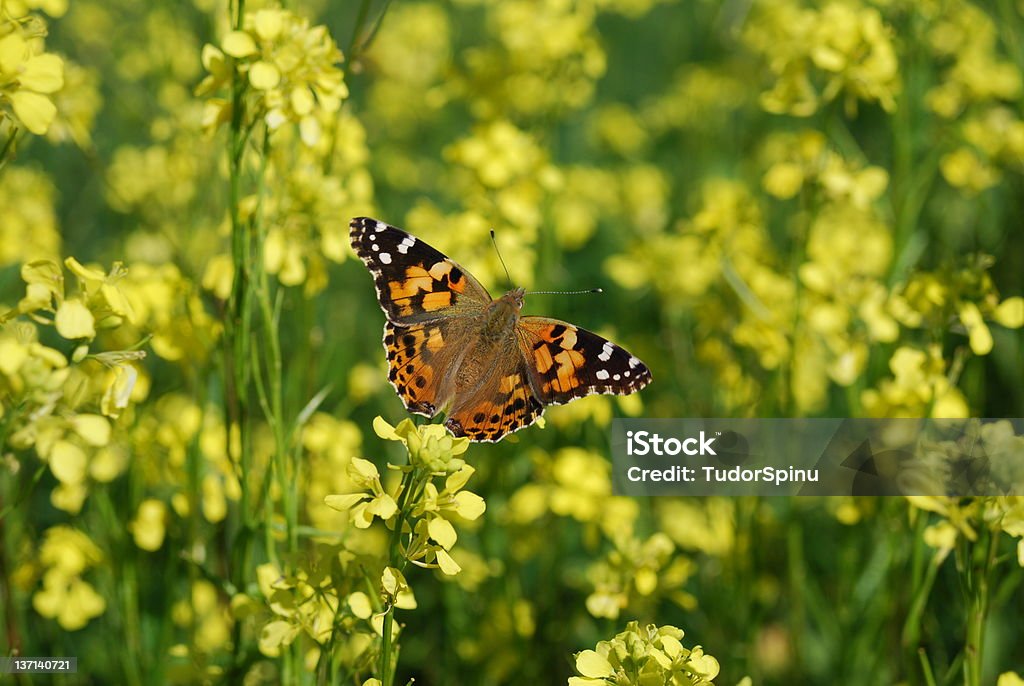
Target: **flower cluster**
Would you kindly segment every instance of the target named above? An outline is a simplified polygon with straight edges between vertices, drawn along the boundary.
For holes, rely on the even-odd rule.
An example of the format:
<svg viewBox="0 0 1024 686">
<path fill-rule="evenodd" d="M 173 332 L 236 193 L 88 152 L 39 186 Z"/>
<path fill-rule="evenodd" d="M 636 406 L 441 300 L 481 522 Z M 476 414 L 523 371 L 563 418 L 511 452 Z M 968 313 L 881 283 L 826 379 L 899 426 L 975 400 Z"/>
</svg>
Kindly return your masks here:
<svg viewBox="0 0 1024 686">
<path fill-rule="evenodd" d="M 83 628 L 88 622 L 104 613 L 106 609 L 106 601 L 89 582 L 82 578 L 85 573 L 103 561 L 103 556 L 100 550 L 85 533 L 68 526 L 60 525 L 47 529 L 38 552 L 38 566 L 42 568 L 42 585 L 33 595 L 33 606 L 40 615 L 54 619 L 64 630 L 71 631 Z"/>
<path fill-rule="evenodd" d="M 843 96 L 847 113 L 855 113 L 858 101 L 876 102 L 889 111 L 894 110 L 901 86 L 892 29 L 885 23 L 879 10 L 861 2 L 832 1 L 818 8 L 806 8 L 796 0 L 781 3 L 761 3 L 755 19 L 747 28 L 743 38 L 749 46 L 762 55 L 775 79 L 774 85 L 760 97 L 762 108 L 773 113 L 786 113 L 796 116 L 810 116 L 826 104 Z"/>
<path fill-rule="evenodd" d="M 596 12 L 592 4 L 565 1 L 541 2 L 534 0 L 514 0 L 494 5 L 485 5 L 487 33 L 493 39 L 481 46 L 468 49 L 464 55 L 465 69 L 459 95 L 467 99 L 470 107 L 478 118 L 487 120 L 508 112 L 520 117 L 537 117 L 564 108 L 573 109 L 581 107 L 591 99 L 597 79 L 605 73 L 606 56 L 598 41 L 594 24 Z"/>
<path fill-rule="evenodd" d="M 77 513 L 87 493 L 90 480 L 105 482 L 117 477 L 124 464 L 111 442 L 112 423 L 131 403 L 138 373 L 135 362 L 144 357 L 143 351 L 123 350 L 91 352 L 99 331 L 117 329 L 134 314 L 120 286 L 126 272 L 119 263 L 107 274 L 68 258 L 65 264 L 77 279 L 78 288 L 66 292 L 64 274 L 59 264 L 49 261 L 29 262 L 21 269 L 27 292 L 16 307 L 0 317 L 0 384 L 6 443 L 17 451 L 31 451 L 47 464 L 60 485 L 52 491 L 51 500 L 57 508 Z M 63 342 L 58 349 L 41 343 L 40 327 L 52 328 Z"/>
<path fill-rule="evenodd" d="M 259 648 L 262 653 L 269 656 L 279 655 L 283 646 L 290 645 L 302 632 L 321 645 L 329 638 L 334 627 L 335 618 L 341 608 L 329 574 L 300 568 L 286 577 L 276 565 L 268 563 L 257 568 L 258 587 L 272 614 L 272 618 L 264 624 L 260 632 Z"/>
<path fill-rule="evenodd" d="M 615 547 L 604 559 L 593 564 L 588 570 L 588 580 L 595 590 L 586 599 L 587 610 L 595 617 L 618 619 L 621 613 L 628 608 L 632 616 L 641 615 L 641 606 L 656 606 L 662 598 L 668 598 L 684 608 L 693 608 L 697 602 L 694 597 L 680 589 L 695 572 L 694 562 L 676 554 L 676 547 L 666 534 L 659 532 L 644 540 L 619 535 L 613 539 Z"/>
<path fill-rule="evenodd" d="M 1016 296 L 1002 299 L 989 274 L 994 261 L 989 255 L 977 255 L 957 265 L 934 271 L 921 271 L 914 274 L 903 287 L 898 290 L 894 308 L 895 315 L 904 326 L 929 331 L 941 330 L 947 327 L 954 332 L 967 335 L 970 349 L 976 355 L 988 355 L 993 347 L 993 340 L 988 321 L 1010 329 L 1017 329 L 1024 326 L 1024 297 Z"/>
<path fill-rule="evenodd" d="M 918 509 L 938 514 L 942 518 L 926 530 L 924 540 L 928 545 L 936 550 L 936 559 L 941 562 L 955 546 L 960 537 L 970 542 L 977 541 L 979 529 L 983 528 L 996 532 L 1001 532 L 1018 539 L 1017 550 L 1017 563 L 1024 568 L 1024 498 L 1013 496 L 977 498 L 966 501 L 951 497 L 923 496 L 908 496 L 911 505 Z"/>
<path fill-rule="evenodd" d="M 4 170 L 3 184 L 0 184 L 0 206 L 4 207 L 4 220 L 0 225 L 0 266 L 4 266 L 45 259 L 58 259 L 61 241 L 54 209 L 55 190 L 51 181 L 43 174 L 35 170 L 19 167 L 12 167 Z"/>
<path fill-rule="evenodd" d="M 28 13 L 28 8 L 18 3 L 6 3 L 0 10 L 0 130 L 4 130 L 3 123 L 8 122 L 14 127 L 22 126 L 38 136 L 46 133 L 57 114 L 57 108 L 53 101 L 54 95 L 64 86 L 64 61 L 56 55 L 45 51 L 46 23 L 39 15 Z"/>
<path fill-rule="evenodd" d="M 933 112 L 950 122 L 956 141 L 955 147 L 943 155 L 940 166 L 941 173 L 947 182 L 969 194 L 975 194 L 994 186 L 1001 180 L 1003 168 L 1020 172 L 1024 145 L 1024 123 L 1007 104 L 1018 101 L 1024 91 L 1024 80 L 1018 67 L 1000 52 L 997 24 L 983 9 L 969 2 L 957 1 L 944 6 L 929 28 L 929 46 L 937 61 L 946 66 L 942 79 L 926 94 L 926 103 Z"/>
<path fill-rule="evenodd" d="M 623 631 L 610 640 L 598 642 L 596 650 L 584 650 L 576 655 L 575 666 L 579 676 L 569 678 L 568 686 L 587 686 L 593 684 L 613 684 L 617 686 L 641 686 L 645 684 L 670 684 L 674 686 L 709 686 L 720 671 L 719 662 L 699 646 L 687 648 L 681 643 L 685 633 L 676 627 L 649 625 L 641 627 L 638 622 L 630 622 Z"/>
<path fill-rule="evenodd" d="M 401 469 L 409 476 L 393 495 L 384 489 L 377 466 L 367 460 L 353 457 L 348 470 L 350 479 L 363 491 L 349 494 L 326 496 L 325 503 L 335 509 L 348 512 L 354 525 L 359 528 L 368 528 L 376 517 L 383 520 L 397 536 L 408 536 L 402 548 L 402 558 L 419 566 L 437 568 L 447 575 L 456 575 L 462 570 L 449 553 L 458 538 L 451 520 L 474 521 L 485 511 L 485 503 L 478 495 L 463 489 L 475 470 L 457 457 L 468 449 L 468 439 L 455 439 L 440 425 L 430 425 L 419 428 L 406 418 L 394 428 L 379 417 L 374 422 L 374 429 L 381 438 L 403 442 L 409 455 L 409 466 Z M 445 476 L 444 486 L 440 490 L 431 478 L 435 474 Z"/>
<path fill-rule="evenodd" d="M 298 125 L 303 142 L 311 146 L 319 141 L 321 133 L 320 112 L 337 113 L 348 93 L 341 70 L 337 66 L 343 56 L 324 26 L 311 27 L 308 20 L 285 9 L 267 8 L 246 14 L 242 29 L 229 32 L 223 38 L 219 47 L 208 44 L 203 48 L 203 64 L 210 73 L 197 89 L 197 95 L 212 95 L 229 82 L 236 67 L 252 89 L 251 116 L 261 118 L 272 131 L 288 122 Z M 231 115 L 230 102 L 211 98 L 204 119 L 210 125 L 228 121 Z"/>
</svg>

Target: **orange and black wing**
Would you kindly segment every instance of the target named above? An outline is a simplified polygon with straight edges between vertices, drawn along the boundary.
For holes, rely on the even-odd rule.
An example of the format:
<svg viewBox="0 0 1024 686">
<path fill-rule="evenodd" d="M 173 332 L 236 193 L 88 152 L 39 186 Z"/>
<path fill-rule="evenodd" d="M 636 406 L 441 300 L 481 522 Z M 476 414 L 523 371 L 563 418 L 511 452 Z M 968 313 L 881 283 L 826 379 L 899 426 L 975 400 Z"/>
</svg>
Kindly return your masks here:
<svg viewBox="0 0 1024 686">
<path fill-rule="evenodd" d="M 395 227 L 364 216 L 352 220 L 350 224 L 350 242 L 356 253 L 373 275 L 379 302 L 389 321 L 399 326 L 438 320 L 446 317 L 471 316 L 479 315 L 491 301 L 490 296 L 474 277 L 442 253 L 421 240 Z"/>
<path fill-rule="evenodd" d="M 648 386 L 652 379 L 650 370 L 643 362 L 623 348 L 594 333 L 560 320 L 529 316 L 520 319 L 517 329 L 521 350 L 529 368 L 532 386 L 542 404 L 562 404 L 590 394 L 608 394 L 627 395 Z"/>
</svg>

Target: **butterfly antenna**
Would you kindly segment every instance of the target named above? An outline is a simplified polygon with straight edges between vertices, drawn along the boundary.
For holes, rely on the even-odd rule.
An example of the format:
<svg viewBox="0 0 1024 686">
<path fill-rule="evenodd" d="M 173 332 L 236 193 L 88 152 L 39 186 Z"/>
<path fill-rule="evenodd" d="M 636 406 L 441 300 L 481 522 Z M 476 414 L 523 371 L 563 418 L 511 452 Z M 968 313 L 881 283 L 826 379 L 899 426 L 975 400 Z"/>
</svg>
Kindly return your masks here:
<svg viewBox="0 0 1024 686">
<path fill-rule="evenodd" d="M 497 245 L 495 236 L 495 232 L 492 228 L 490 231 L 490 237 L 494 248 L 501 264 L 504 269 L 509 284 L 514 286 L 513 280 L 512 280 L 508 269 L 504 262 Z"/>
<path fill-rule="evenodd" d="M 551 294 L 556 295 L 577 295 L 582 294 L 603 293 L 602 288 L 593 288 L 589 289 L 572 291 L 534 291 L 523 294 L 526 295 Z"/>
</svg>

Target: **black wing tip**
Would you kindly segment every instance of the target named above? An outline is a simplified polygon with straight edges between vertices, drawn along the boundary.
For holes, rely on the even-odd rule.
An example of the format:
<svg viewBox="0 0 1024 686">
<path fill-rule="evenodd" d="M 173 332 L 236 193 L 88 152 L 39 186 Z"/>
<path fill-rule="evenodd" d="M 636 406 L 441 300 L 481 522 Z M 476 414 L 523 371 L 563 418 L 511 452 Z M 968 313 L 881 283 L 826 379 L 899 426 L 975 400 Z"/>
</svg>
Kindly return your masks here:
<svg viewBox="0 0 1024 686">
<path fill-rule="evenodd" d="M 361 216 L 350 219 L 350 236 L 354 239 L 372 229 L 377 229 L 379 225 L 390 226 L 385 223 L 371 217 Z"/>
</svg>

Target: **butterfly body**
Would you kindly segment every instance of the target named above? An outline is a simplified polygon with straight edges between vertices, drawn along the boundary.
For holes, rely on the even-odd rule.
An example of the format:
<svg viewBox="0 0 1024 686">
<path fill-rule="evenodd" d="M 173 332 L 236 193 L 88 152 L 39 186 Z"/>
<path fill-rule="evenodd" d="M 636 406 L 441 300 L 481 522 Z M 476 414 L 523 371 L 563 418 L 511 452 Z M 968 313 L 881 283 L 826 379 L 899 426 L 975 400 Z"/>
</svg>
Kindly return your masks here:
<svg viewBox="0 0 1024 686">
<path fill-rule="evenodd" d="M 498 342 L 506 339 L 513 335 L 516 326 L 520 318 L 520 312 L 522 308 L 524 299 L 524 289 L 518 288 L 508 292 L 500 298 L 493 300 L 488 307 L 484 317 L 484 322 L 480 332 L 481 338 L 489 342 Z"/>
<path fill-rule="evenodd" d="M 389 364 L 389 379 L 408 410 L 431 418 L 442 411 L 447 413 L 446 427 L 456 435 L 479 441 L 495 441 L 538 420 L 545 405 L 563 403 L 593 393 L 627 394 L 648 385 L 651 374 L 642 362 L 620 347 L 595 334 L 560 320 L 521 315 L 526 291 L 518 287 L 495 299 L 465 269 L 422 241 L 393 226 L 365 217 L 351 220 L 350 239 L 354 249 L 373 274 L 379 302 L 386 315 L 384 344 Z"/>
</svg>

